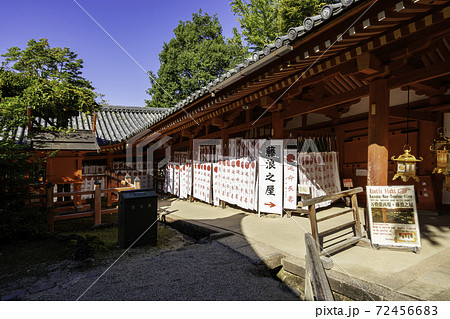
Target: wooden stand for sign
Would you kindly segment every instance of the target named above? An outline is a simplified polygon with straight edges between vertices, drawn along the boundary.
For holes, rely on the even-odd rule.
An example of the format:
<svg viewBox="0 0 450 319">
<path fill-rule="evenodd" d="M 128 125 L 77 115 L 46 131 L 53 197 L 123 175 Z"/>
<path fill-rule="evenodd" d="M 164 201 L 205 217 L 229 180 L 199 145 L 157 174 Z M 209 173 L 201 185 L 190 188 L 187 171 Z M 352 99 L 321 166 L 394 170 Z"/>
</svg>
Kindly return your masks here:
<svg viewBox="0 0 450 319">
<path fill-rule="evenodd" d="M 319 197 L 304 200 L 298 203 L 298 207 L 308 207 L 308 215 L 310 222 L 312 235 L 317 244 L 320 248 L 320 255 L 328 255 L 347 247 L 358 243 L 363 238 L 361 230 L 361 226 L 358 208 L 357 197 L 356 195 L 364 190 L 360 187 L 352 189 L 333 194 L 326 195 Z M 346 196 L 351 196 L 351 208 L 347 210 L 333 214 L 332 215 L 317 219 L 315 205 L 316 204 L 327 201 L 333 201 Z M 349 227 L 353 228 L 355 236 L 348 239 L 341 243 L 326 249 L 321 248 L 320 242 L 320 238 Z M 343 215 L 349 213 L 353 213 L 353 219 L 352 221 L 332 228 L 319 233 L 318 227 L 318 223 Z"/>
</svg>

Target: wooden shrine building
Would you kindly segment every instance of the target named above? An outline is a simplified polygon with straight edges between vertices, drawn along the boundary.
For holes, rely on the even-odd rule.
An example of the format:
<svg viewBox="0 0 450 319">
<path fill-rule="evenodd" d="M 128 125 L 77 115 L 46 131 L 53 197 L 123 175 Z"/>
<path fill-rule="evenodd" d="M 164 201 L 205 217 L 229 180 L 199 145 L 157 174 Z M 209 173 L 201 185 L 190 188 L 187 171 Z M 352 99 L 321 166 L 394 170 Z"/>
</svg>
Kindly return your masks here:
<svg viewBox="0 0 450 319">
<path fill-rule="evenodd" d="M 232 139 L 294 139 L 300 141 L 310 137 L 321 143 L 326 142 L 325 149 L 339 152 L 339 172 L 341 178 L 353 179 L 353 186 L 403 184 L 400 179 L 392 181 L 397 166 L 390 158 L 402 154 L 404 145 L 408 142 L 414 155 L 424 159 L 418 166 L 419 184 L 411 179 L 406 183 L 415 185 L 419 209 L 436 211 L 450 205 L 450 194 L 443 190 L 445 175 L 431 174 L 436 166 L 436 155 L 430 151 L 430 147 L 438 136 L 437 129 L 443 127 L 450 131 L 450 38 L 450 1 L 440 0 L 341 0 L 324 6 L 320 15 L 306 18 L 302 26 L 291 28 L 288 33 L 265 47 L 169 109 L 158 109 L 131 107 L 104 107 L 94 118 L 81 114 L 71 120 L 71 128 L 81 130 L 69 146 L 63 141 L 59 141 L 59 155 L 47 164 L 47 179 L 57 184 L 71 184 L 71 191 L 91 189 L 95 180 L 104 178 L 111 170 L 141 178 L 144 187 L 161 188 L 148 172 L 147 154 L 154 149 L 153 169 L 166 155 L 166 146 L 171 145 L 171 156 L 182 153 L 192 155 L 194 139 L 221 139 L 224 145 L 222 155 L 230 155 L 226 143 Z M 27 128 L 11 133 L 18 142 L 27 138 Z M 95 132 L 95 139 L 89 138 L 86 132 Z M 90 144 L 78 143 L 86 137 Z M 83 145 L 79 149 L 72 145 Z"/>
<path fill-rule="evenodd" d="M 128 140 L 127 145 L 136 152 L 136 145 L 145 145 L 144 153 L 148 147 L 160 147 L 155 157 L 162 159 L 165 154 L 161 143 L 169 136 L 172 154 L 181 151 L 192 151 L 193 139 L 222 139 L 225 144 L 232 138 L 269 138 L 274 139 L 331 138 L 333 147 L 339 154 L 340 178 L 352 178 L 354 186 L 401 184 L 401 180 L 392 181 L 396 166 L 390 157 L 401 155 L 407 140 L 413 155 L 425 158 L 418 166 L 419 184 L 411 180 L 407 183 L 416 185 L 418 209 L 436 210 L 450 203 L 447 192 L 443 190 L 444 175 L 432 175 L 436 160 L 430 149 L 440 127 L 450 128 L 450 119 L 447 112 L 450 108 L 450 1 L 438 0 L 365 0 L 356 1 L 346 0 L 323 7 L 321 15 L 307 18 L 302 27 L 292 27 L 288 33 L 241 63 L 170 109 L 151 123 L 148 129 Z M 225 147 L 223 155 L 228 155 Z M 92 159 L 100 158 L 96 154 Z"/>
</svg>

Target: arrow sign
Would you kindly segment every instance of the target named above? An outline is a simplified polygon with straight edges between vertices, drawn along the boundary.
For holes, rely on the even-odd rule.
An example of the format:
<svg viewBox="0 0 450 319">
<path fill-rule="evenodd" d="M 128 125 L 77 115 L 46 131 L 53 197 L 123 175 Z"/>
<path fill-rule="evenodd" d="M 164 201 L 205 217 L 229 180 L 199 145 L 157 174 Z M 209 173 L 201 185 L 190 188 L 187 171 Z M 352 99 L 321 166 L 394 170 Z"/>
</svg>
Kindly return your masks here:
<svg viewBox="0 0 450 319">
<path fill-rule="evenodd" d="M 271 208 L 275 207 L 276 205 L 274 203 L 270 202 L 271 203 L 267 203 L 263 204 L 266 205 L 270 207 Z"/>
</svg>

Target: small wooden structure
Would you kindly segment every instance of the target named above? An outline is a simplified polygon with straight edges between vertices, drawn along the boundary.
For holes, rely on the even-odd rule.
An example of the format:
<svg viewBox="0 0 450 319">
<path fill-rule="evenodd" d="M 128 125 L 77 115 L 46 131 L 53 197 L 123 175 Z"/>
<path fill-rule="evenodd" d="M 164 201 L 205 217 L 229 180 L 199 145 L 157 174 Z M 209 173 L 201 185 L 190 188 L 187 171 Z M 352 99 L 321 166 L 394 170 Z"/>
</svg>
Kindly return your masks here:
<svg viewBox="0 0 450 319">
<path fill-rule="evenodd" d="M 332 293 L 330 285 L 319 255 L 319 250 L 316 242 L 310 233 L 305 233 L 305 243 L 306 251 L 305 260 L 306 264 L 305 277 L 305 300 L 310 301 L 334 301 L 334 297 Z"/>
<path fill-rule="evenodd" d="M 303 200 L 298 203 L 298 207 L 308 207 L 308 216 L 310 221 L 312 236 L 318 245 L 321 255 L 328 255 L 348 247 L 357 243 L 363 238 L 361 229 L 361 225 L 358 208 L 357 195 L 364 190 L 360 187 L 336 193 L 310 199 Z M 317 218 L 316 213 L 315 204 L 316 204 L 328 201 L 334 201 L 347 196 L 351 196 L 351 208 L 325 217 Z M 354 232 L 354 237 L 349 238 L 343 242 L 326 249 L 322 249 L 321 238 L 347 228 L 352 227 Z M 353 220 L 349 222 L 339 225 L 325 231 L 319 232 L 318 227 L 318 223 L 343 215 L 349 213 L 353 213 Z"/>
<path fill-rule="evenodd" d="M 94 185 L 94 190 L 57 193 L 54 193 L 54 187 L 47 187 L 47 194 L 38 195 L 34 195 L 32 199 L 45 199 L 46 205 L 50 212 L 48 220 L 49 231 L 54 231 L 54 222 L 64 220 L 75 219 L 87 217 L 94 217 L 94 225 L 99 225 L 102 223 L 101 216 L 105 214 L 118 213 L 118 207 L 111 207 L 113 199 L 111 200 L 113 194 L 118 194 L 123 191 L 136 189 L 140 189 L 140 182 L 137 178 L 134 185 L 129 182 L 130 181 L 124 180 L 125 184 L 120 187 L 102 189 L 99 183 Z M 88 204 L 82 204 L 78 205 L 74 200 L 70 206 L 62 206 L 63 204 L 67 204 L 67 201 L 59 202 L 55 201 L 55 198 L 66 197 L 80 198 L 81 195 L 92 195 L 94 200 L 94 209 L 89 209 L 92 207 Z M 101 198 L 103 193 L 107 199 L 107 208 L 102 208 Z"/>
</svg>

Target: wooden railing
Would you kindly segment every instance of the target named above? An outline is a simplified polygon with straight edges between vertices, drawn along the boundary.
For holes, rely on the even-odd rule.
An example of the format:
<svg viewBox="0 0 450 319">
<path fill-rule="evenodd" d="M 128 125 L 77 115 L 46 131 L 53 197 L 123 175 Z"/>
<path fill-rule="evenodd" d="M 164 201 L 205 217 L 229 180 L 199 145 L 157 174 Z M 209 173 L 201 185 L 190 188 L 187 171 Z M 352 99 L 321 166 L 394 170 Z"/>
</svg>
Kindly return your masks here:
<svg viewBox="0 0 450 319">
<path fill-rule="evenodd" d="M 102 190 L 99 184 L 94 185 L 94 190 L 58 193 L 53 193 L 53 187 L 49 187 L 47 190 L 47 207 L 51 213 L 50 214 L 48 222 L 50 231 L 54 231 L 54 222 L 57 221 L 89 217 L 94 217 L 94 225 L 100 225 L 102 220 L 101 216 L 104 214 L 118 213 L 118 207 L 110 208 L 111 204 L 111 195 L 114 193 L 118 194 L 123 191 L 137 189 L 141 189 L 140 181 L 136 181 L 135 184 L 131 184 L 130 181 L 125 181 L 125 186 L 118 188 L 108 188 Z M 94 209 L 89 211 L 65 214 L 59 214 L 68 210 L 68 207 L 57 207 L 61 202 L 54 202 L 55 198 L 74 196 L 75 197 L 79 197 L 82 195 L 93 195 L 94 203 Z M 102 208 L 101 199 L 103 194 L 105 194 L 107 198 L 107 204 L 108 208 Z M 69 207 L 73 209 L 79 207 L 83 209 L 91 206 L 89 205 L 78 205 Z"/>
<path fill-rule="evenodd" d="M 332 194 L 322 196 L 310 199 L 306 199 L 298 203 L 298 207 L 308 207 L 308 216 L 310 221 L 312 237 L 317 243 L 321 255 L 328 255 L 343 249 L 347 247 L 358 243 L 362 238 L 361 225 L 357 200 L 357 194 L 364 190 L 360 187 Z M 333 201 L 350 195 L 352 207 L 343 211 L 318 219 L 316 214 L 315 204 L 316 204 L 328 201 Z M 321 238 L 328 235 L 332 234 L 352 226 L 355 236 L 350 238 L 325 250 L 321 250 Z M 353 220 L 326 230 L 319 233 L 318 227 L 318 223 L 343 215 L 349 213 L 353 213 Z"/>
<path fill-rule="evenodd" d="M 334 301 L 334 297 L 325 271 L 319 256 L 319 250 L 315 241 L 310 233 L 305 233 L 305 245 L 306 249 L 305 262 L 306 266 L 305 275 L 305 300 L 310 301 Z"/>
</svg>

